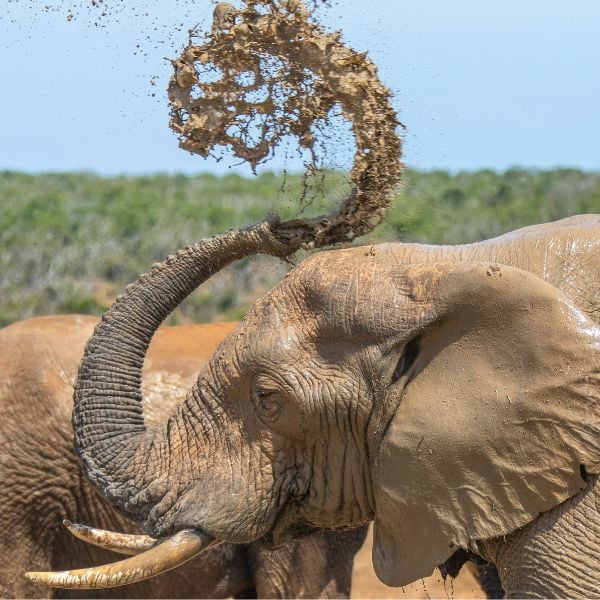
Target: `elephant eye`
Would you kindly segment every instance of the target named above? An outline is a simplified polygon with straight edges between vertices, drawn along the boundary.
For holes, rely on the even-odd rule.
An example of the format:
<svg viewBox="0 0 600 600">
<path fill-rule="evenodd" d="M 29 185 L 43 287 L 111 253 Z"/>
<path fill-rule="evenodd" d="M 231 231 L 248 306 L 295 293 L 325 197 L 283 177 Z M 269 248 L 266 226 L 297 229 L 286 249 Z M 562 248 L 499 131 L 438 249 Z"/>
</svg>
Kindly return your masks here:
<svg viewBox="0 0 600 600">
<path fill-rule="evenodd" d="M 419 353 L 419 338 L 415 338 L 409 341 L 405 346 L 396 366 L 391 380 L 390 385 L 394 384 L 407 374 L 410 369 L 413 365 Z"/>
<path fill-rule="evenodd" d="M 256 407 L 262 416 L 267 418 L 272 419 L 277 417 L 280 409 L 280 398 L 277 390 L 258 386 L 253 391 L 254 402 Z"/>
</svg>

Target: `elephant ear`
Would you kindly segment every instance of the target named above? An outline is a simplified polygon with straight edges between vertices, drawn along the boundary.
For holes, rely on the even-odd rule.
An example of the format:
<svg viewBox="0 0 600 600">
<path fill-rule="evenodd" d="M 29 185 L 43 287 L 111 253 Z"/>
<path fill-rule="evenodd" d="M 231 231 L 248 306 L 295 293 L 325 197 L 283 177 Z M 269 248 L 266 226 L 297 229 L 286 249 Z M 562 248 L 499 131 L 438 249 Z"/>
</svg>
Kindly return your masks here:
<svg viewBox="0 0 600 600">
<path fill-rule="evenodd" d="M 411 347 L 419 349 L 408 375 L 390 387 L 390 399 L 399 402 L 383 438 L 373 475 L 376 511 L 373 562 L 379 578 L 388 585 L 401 586 L 430 574 L 436 566 L 448 559 L 458 548 L 475 549 L 475 541 L 505 535 L 526 524 L 586 487 L 585 473 L 600 473 L 600 328 L 557 289 L 531 273 L 504 266 L 464 262 L 458 265 L 413 266 L 401 284 L 426 324 L 417 330 Z"/>
</svg>

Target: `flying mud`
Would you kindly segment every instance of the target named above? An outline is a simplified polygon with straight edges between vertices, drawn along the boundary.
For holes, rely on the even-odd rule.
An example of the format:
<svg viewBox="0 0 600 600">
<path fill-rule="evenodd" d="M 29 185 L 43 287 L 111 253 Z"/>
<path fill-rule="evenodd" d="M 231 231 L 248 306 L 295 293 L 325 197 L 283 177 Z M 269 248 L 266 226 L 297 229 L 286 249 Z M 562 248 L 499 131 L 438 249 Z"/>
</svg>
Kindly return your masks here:
<svg viewBox="0 0 600 600">
<path fill-rule="evenodd" d="M 298 0 L 248 0 L 240 10 L 224 2 L 215 7 L 212 31 L 204 36 L 201 44 L 190 43 L 173 63 L 174 69 L 168 88 L 171 111 L 170 127 L 178 134 L 181 148 L 204 157 L 212 155 L 219 149 L 225 149 L 255 168 L 269 159 L 283 138 L 293 137 L 311 158 L 309 168 L 317 168 L 315 146 L 322 130 L 335 113 L 350 122 L 356 148 L 350 177 L 352 191 L 340 201 L 338 211 L 323 217 L 288 221 L 278 229 L 291 242 L 301 240 L 301 247 L 308 248 L 350 241 L 371 231 L 384 217 L 401 174 L 401 142 L 398 133 L 399 122 L 392 106 L 390 90 L 379 80 L 376 65 L 365 55 L 343 45 L 340 32 L 326 33 L 305 4 Z"/>
</svg>

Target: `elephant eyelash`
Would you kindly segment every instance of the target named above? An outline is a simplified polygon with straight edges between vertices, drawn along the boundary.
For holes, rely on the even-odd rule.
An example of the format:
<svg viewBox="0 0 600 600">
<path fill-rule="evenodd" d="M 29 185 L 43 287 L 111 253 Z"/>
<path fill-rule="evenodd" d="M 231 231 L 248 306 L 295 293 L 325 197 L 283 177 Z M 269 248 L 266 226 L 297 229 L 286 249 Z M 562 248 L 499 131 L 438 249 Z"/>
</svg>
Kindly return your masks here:
<svg viewBox="0 0 600 600">
<path fill-rule="evenodd" d="M 406 375 L 413 365 L 419 353 L 419 338 L 414 338 L 406 344 L 395 368 L 391 380 L 390 385 L 393 385 Z"/>
</svg>

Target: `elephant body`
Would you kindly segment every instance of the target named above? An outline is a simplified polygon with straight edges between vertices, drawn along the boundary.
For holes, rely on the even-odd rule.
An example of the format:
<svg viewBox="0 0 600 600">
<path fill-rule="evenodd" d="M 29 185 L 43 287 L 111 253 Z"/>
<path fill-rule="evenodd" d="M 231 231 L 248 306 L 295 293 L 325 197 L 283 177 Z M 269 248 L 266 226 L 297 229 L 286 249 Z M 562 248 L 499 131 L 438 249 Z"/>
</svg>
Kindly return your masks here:
<svg viewBox="0 0 600 600">
<path fill-rule="evenodd" d="M 496 567 L 509 597 L 584 597 L 600 594 L 600 488 L 597 475 L 586 474 L 582 465 L 583 491 L 559 504 L 555 509 L 543 513 L 529 525 L 520 528 L 510 535 L 479 541 L 470 547 Z M 584 215 L 553 223 L 528 227 L 485 242 L 455 247 L 402 246 L 400 255 L 403 262 L 426 263 L 448 261 L 490 261 L 492 272 L 507 265 L 533 273 L 563 292 L 589 318 L 590 324 L 600 325 L 600 216 Z M 596 352 L 593 361 L 593 397 L 596 408 L 600 362 Z M 582 415 L 599 434 L 597 416 L 593 413 Z M 399 249 L 390 247 L 396 260 Z"/>
<path fill-rule="evenodd" d="M 401 586 L 429 574 L 460 550 L 479 553 L 497 565 L 509 596 L 594 596 L 600 594 L 600 538 L 597 481 L 600 459 L 600 216 L 585 215 L 525 228 L 488 241 L 453 247 L 394 243 L 319 252 L 304 261 L 252 306 L 241 325 L 230 333 L 199 374 L 195 384 L 164 422 L 148 428 L 141 407 L 140 375 L 147 346 L 164 318 L 203 281 L 233 261 L 258 252 L 285 257 L 284 230 L 272 219 L 248 229 L 229 232 L 186 248 L 142 276 L 111 308 L 86 348 L 75 390 L 74 427 L 76 448 L 86 474 L 107 500 L 116 505 L 149 534 L 164 541 L 190 535 L 189 557 L 215 539 L 244 544 L 260 538 L 281 542 L 314 530 L 353 527 L 375 520 L 373 560 L 377 575 L 388 585 Z M 136 576 L 131 563 L 124 562 L 116 573 L 108 567 L 65 574 L 31 573 L 29 578 L 57 586 L 101 586 L 105 580 L 123 584 Z"/>
<path fill-rule="evenodd" d="M 73 451 L 71 420 L 73 386 L 85 343 L 92 334 L 97 321 L 95 317 L 57 316 L 31 319 L 0 329 L 0 405 L 3 417 L 0 423 L 0 555 L 0 597 L 48 597 L 48 591 L 27 581 L 22 574 L 35 565 L 58 569 L 115 561 L 116 554 L 86 544 L 74 538 L 62 524 L 63 518 L 112 530 L 137 532 L 137 528 L 106 502 L 81 475 L 78 460 Z M 87 593 L 87 597 L 169 598 L 284 597 L 349 596 L 352 561 L 364 538 L 364 530 L 312 536 L 270 552 L 261 542 L 245 545 L 220 544 L 178 570 L 126 587 Z M 197 372 L 236 323 L 164 327 L 156 338 L 146 360 L 144 375 L 144 403 L 148 423 L 159 423 L 181 399 Z M 83 597 L 86 593 L 57 590 L 55 597 Z"/>
<path fill-rule="evenodd" d="M 543 514 L 530 525 L 504 538 L 488 540 L 479 544 L 480 553 L 496 565 L 503 584 L 513 598 L 544 598 L 561 597 L 580 598 L 600 596 L 600 504 L 600 486 L 598 476 L 586 477 L 589 487 L 553 510 Z"/>
</svg>

